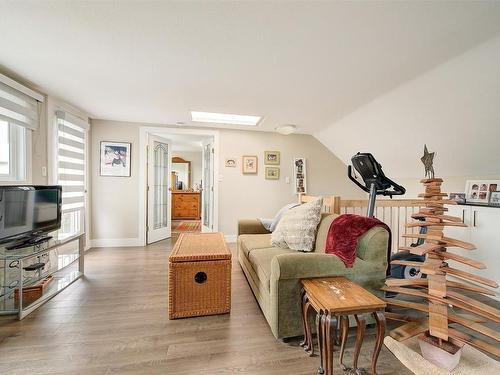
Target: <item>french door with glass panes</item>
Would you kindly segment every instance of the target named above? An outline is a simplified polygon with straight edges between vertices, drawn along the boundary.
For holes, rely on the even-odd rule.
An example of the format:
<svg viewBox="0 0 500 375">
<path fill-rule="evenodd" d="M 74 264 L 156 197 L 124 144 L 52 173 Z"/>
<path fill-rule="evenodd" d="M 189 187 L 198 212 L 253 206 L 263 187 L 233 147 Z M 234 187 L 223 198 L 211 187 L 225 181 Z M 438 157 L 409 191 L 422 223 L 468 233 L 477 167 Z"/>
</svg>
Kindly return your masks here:
<svg viewBox="0 0 500 375">
<path fill-rule="evenodd" d="M 203 150 L 202 165 L 203 175 L 202 198 L 202 230 L 205 232 L 209 232 L 213 231 L 214 227 L 213 223 L 214 219 L 214 145 L 213 141 L 211 141 L 203 144 Z"/>
<path fill-rule="evenodd" d="M 148 244 L 172 237 L 171 236 L 171 141 L 158 136 L 150 135 L 148 143 L 148 181 L 147 190 L 148 194 L 147 225 L 147 242 Z"/>
</svg>

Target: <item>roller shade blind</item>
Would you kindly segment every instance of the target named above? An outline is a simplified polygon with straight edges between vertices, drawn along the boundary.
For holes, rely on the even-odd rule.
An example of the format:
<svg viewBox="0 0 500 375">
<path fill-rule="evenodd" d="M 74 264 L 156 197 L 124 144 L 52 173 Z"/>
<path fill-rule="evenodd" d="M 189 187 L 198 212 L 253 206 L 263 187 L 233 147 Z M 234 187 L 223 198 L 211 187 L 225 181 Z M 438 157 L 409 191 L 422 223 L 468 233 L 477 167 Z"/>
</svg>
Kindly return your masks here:
<svg viewBox="0 0 500 375">
<path fill-rule="evenodd" d="M 85 181 L 86 159 L 86 131 L 89 125 L 83 120 L 66 112 L 60 111 L 56 111 L 57 127 L 57 174 L 58 184 L 63 186 L 62 208 L 62 212 L 83 211 L 85 207 Z"/>
<path fill-rule="evenodd" d="M 39 104 L 37 100 L 30 96 L 0 81 L 0 119 L 4 120 L 10 123 L 16 124 L 35 131 L 38 127 L 39 121 Z"/>
</svg>

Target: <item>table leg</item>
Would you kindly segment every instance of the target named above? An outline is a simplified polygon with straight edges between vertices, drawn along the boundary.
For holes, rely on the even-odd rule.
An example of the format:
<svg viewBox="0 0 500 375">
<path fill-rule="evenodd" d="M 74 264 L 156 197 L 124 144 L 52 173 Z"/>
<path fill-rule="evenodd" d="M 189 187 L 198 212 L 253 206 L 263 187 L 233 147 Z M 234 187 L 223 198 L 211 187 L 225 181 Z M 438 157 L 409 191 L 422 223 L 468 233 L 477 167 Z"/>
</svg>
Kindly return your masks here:
<svg viewBox="0 0 500 375">
<path fill-rule="evenodd" d="M 353 369 L 357 372 L 355 373 L 360 374 L 360 372 L 357 367 L 359 354 L 363 341 L 365 330 L 365 320 L 363 316 L 361 315 L 354 315 L 357 323 L 356 340 L 354 354 Z"/>
<path fill-rule="evenodd" d="M 308 324 L 306 317 L 305 310 L 305 306 L 307 302 L 307 297 L 306 293 L 304 289 L 302 289 L 301 294 L 301 316 L 303 325 L 304 333 L 304 339 L 298 344 L 303 347 L 304 347 L 308 345 L 308 341 L 307 343 L 308 338 L 307 334 Z"/>
<path fill-rule="evenodd" d="M 312 339 L 312 333 L 309 320 L 309 311 L 312 306 L 309 301 L 307 295 L 304 290 L 302 297 L 301 303 L 302 303 L 301 309 L 301 313 L 303 322 L 304 330 L 304 340 L 300 344 L 309 355 L 312 356 L 314 355 L 314 347 Z"/>
<path fill-rule="evenodd" d="M 372 358 L 371 369 L 372 375 L 376 375 L 376 366 L 378 358 L 382 345 L 385 333 L 386 323 L 385 316 L 382 311 L 377 311 L 372 314 L 376 321 L 377 327 L 377 331 L 376 342 Z"/>
<path fill-rule="evenodd" d="M 340 316 L 340 318 L 341 343 L 339 361 L 340 366 L 345 372 L 347 369 L 347 365 L 346 367 L 343 363 L 343 357 L 345 349 L 347 338 L 348 337 L 349 321 L 348 316 Z"/>
<path fill-rule="evenodd" d="M 334 339 L 334 344 L 340 346 L 341 342 L 340 344 L 340 321 L 341 320 L 337 319 L 337 323 L 336 328 Z"/>
<path fill-rule="evenodd" d="M 324 342 L 324 315 L 322 310 L 321 310 L 317 312 L 316 319 L 317 333 L 318 345 L 320 357 L 320 365 L 318 369 L 318 374 L 324 374 L 324 370 L 325 368 L 324 363 L 325 359 L 324 352 L 325 347 Z"/>
<path fill-rule="evenodd" d="M 325 339 L 324 339 L 326 343 L 325 347 L 326 351 L 326 375 L 333 375 L 333 361 L 334 343 L 336 335 L 337 327 L 337 320 L 336 316 L 331 316 L 333 315 L 327 314 L 325 320 Z"/>
</svg>

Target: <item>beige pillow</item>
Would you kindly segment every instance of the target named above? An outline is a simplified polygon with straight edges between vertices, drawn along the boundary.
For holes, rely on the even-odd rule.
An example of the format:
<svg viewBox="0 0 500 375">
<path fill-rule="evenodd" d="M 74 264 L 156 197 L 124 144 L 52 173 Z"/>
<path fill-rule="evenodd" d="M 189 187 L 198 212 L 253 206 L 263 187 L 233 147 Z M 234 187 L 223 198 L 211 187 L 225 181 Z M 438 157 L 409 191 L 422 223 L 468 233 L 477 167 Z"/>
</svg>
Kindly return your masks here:
<svg viewBox="0 0 500 375">
<path fill-rule="evenodd" d="M 310 252 L 314 249 L 315 240 L 317 228 L 321 218 L 322 198 L 313 201 L 294 208 L 286 212 L 281 219 L 271 237 L 271 244 L 278 247 L 287 248 L 294 250 Z"/>
</svg>

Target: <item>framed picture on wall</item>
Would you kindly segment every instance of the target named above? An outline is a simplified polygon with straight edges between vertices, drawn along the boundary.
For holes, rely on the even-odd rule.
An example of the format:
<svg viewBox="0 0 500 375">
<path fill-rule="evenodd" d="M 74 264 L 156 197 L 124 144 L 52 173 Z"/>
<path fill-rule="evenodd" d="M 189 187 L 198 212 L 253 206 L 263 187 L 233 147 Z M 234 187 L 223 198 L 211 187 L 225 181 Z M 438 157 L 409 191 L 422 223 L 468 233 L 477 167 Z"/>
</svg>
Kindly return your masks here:
<svg viewBox="0 0 500 375">
<path fill-rule="evenodd" d="M 280 176 L 280 168 L 278 167 L 266 167 L 265 170 L 265 179 L 272 180 L 279 180 Z"/>
<path fill-rule="evenodd" d="M 293 158 L 293 167 L 295 183 L 295 194 L 303 194 L 307 193 L 306 176 L 306 158 Z"/>
<path fill-rule="evenodd" d="M 256 156 L 242 156 L 242 173 L 245 174 L 257 174 L 258 172 L 258 157 Z"/>
<path fill-rule="evenodd" d="M 236 167 L 237 165 L 237 163 L 236 158 L 226 158 L 225 161 L 225 167 Z"/>
<path fill-rule="evenodd" d="M 280 163 L 280 152 L 278 151 L 265 151 L 264 154 L 264 164 L 267 165 L 279 165 Z"/>
<path fill-rule="evenodd" d="M 100 176 L 127 177 L 131 177 L 131 168 L 130 164 L 131 156 L 131 143 L 101 141 L 100 146 Z"/>
</svg>

